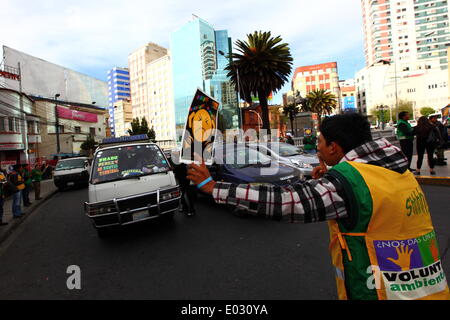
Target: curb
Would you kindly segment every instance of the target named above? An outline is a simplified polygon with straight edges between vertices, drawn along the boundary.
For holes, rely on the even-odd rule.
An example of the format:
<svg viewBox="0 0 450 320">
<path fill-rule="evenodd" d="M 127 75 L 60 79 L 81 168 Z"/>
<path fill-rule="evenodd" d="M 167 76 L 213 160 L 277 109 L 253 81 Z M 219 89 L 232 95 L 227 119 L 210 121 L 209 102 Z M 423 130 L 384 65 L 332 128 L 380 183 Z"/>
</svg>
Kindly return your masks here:
<svg viewBox="0 0 450 320">
<path fill-rule="evenodd" d="M 30 217 L 33 212 L 40 207 L 45 203 L 53 196 L 59 191 L 57 189 L 44 196 L 43 197 L 41 201 L 36 205 L 30 208 L 24 213 L 23 212 L 24 216 L 20 219 L 16 220 L 13 219 L 8 223 L 12 226 L 9 226 L 7 230 L 2 234 L 0 234 L 0 245 L 12 234 L 14 230 L 15 230 Z"/>
<path fill-rule="evenodd" d="M 419 184 L 426 185 L 433 185 L 450 186 L 450 178 L 448 177 L 444 177 L 426 176 L 418 176 L 416 178 L 419 183 Z"/>
</svg>

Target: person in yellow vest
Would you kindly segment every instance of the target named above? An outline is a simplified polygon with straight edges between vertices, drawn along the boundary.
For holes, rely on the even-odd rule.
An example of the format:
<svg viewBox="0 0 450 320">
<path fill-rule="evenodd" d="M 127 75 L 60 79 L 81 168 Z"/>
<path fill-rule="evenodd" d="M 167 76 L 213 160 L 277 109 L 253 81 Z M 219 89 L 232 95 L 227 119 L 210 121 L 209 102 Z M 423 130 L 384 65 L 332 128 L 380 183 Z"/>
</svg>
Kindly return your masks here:
<svg viewBox="0 0 450 320">
<path fill-rule="evenodd" d="M 10 166 L 7 171 L 9 181 L 11 186 L 15 190 L 11 190 L 12 194 L 13 201 L 12 202 L 12 206 L 13 218 L 17 219 L 22 216 L 21 205 L 22 190 L 24 190 L 25 186 L 23 177 L 19 174 L 16 167 Z"/>
<path fill-rule="evenodd" d="M 428 205 L 423 192 L 410 170 L 407 159 L 400 149 L 392 145 L 385 139 L 373 140 L 367 118 L 358 114 L 343 114 L 324 119 L 321 125 L 318 143 L 318 154 L 322 164 L 314 169 L 312 180 L 282 188 L 269 185 L 241 185 L 213 181 L 205 164 L 190 164 L 188 176 L 201 190 L 212 195 L 217 203 L 233 204 L 251 214 L 278 220 L 309 223 L 328 220 L 330 235 L 330 253 L 335 270 L 339 299 L 368 300 L 450 299 L 449 291 L 439 252 L 438 241 L 432 223 Z M 326 165 L 333 167 L 329 171 Z"/>
<path fill-rule="evenodd" d="M 3 218 L 4 210 L 3 208 L 5 195 L 6 191 L 7 182 L 6 177 L 1 168 L 0 169 L 0 226 L 8 225 L 8 223 L 7 222 L 3 222 Z"/>
</svg>

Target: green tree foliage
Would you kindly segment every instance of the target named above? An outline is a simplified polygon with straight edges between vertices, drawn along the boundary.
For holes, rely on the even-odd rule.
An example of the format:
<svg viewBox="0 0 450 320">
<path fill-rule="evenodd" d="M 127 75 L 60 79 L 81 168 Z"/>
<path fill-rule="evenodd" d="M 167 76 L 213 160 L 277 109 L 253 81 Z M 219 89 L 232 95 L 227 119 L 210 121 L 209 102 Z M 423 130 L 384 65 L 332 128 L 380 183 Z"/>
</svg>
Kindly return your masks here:
<svg viewBox="0 0 450 320">
<path fill-rule="evenodd" d="M 307 103 L 303 106 L 302 111 L 307 112 L 318 113 L 319 124 L 320 126 L 322 115 L 331 114 L 337 105 L 337 97 L 333 94 L 328 91 L 322 89 L 318 89 L 308 93 L 307 97 L 306 95 Z"/>
<path fill-rule="evenodd" d="M 421 115 L 427 117 L 431 114 L 432 114 L 436 112 L 433 108 L 429 107 L 424 107 L 420 109 L 420 111 Z"/>
<path fill-rule="evenodd" d="M 289 118 L 291 127 L 291 131 L 294 132 L 294 136 L 295 135 L 295 131 L 293 127 L 294 120 L 296 116 L 301 110 L 300 105 L 305 102 L 303 101 L 306 100 L 302 98 L 299 91 L 296 91 L 291 99 L 288 98 L 288 105 L 283 107 L 283 114 Z"/>
<path fill-rule="evenodd" d="M 131 123 L 131 129 L 128 129 L 129 136 L 143 134 L 147 134 L 147 135 L 151 141 L 155 142 L 156 140 L 156 134 L 153 128 L 154 127 L 150 128 L 148 127 L 148 123 L 145 117 L 144 116 L 140 122 L 139 118 L 134 118 Z"/>
<path fill-rule="evenodd" d="M 413 114 L 413 103 L 410 101 L 404 100 L 400 100 L 398 104 L 398 108 L 395 109 L 396 118 L 397 116 L 398 118 L 398 114 L 401 112 L 405 111 L 409 113 L 412 120 Z M 394 115 L 393 118 L 395 118 Z"/>
<path fill-rule="evenodd" d="M 83 152 L 85 154 L 88 156 L 90 156 L 93 152 L 96 147 L 97 147 L 97 143 L 96 143 L 94 138 L 90 135 L 86 138 L 86 140 L 81 144 L 80 148 Z"/>
<path fill-rule="evenodd" d="M 272 92 L 276 92 L 282 88 L 287 81 L 292 69 L 293 60 L 287 43 L 282 43 L 282 39 L 280 36 L 272 37 L 270 32 L 255 31 L 254 33 L 248 34 L 246 41 L 237 40 L 235 43 L 238 52 L 231 55 L 232 60 L 226 68 L 228 75 L 240 94 L 248 103 L 252 103 L 252 96 L 258 96 L 262 111 L 263 128 L 267 130 L 270 136 L 270 129 L 268 103 L 267 98 Z"/>
<path fill-rule="evenodd" d="M 388 123 L 390 120 L 390 111 L 388 106 L 380 105 L 379 105 L 372 111 L 372 115 L 377 122 L 380 123 Z"/>
</svg>

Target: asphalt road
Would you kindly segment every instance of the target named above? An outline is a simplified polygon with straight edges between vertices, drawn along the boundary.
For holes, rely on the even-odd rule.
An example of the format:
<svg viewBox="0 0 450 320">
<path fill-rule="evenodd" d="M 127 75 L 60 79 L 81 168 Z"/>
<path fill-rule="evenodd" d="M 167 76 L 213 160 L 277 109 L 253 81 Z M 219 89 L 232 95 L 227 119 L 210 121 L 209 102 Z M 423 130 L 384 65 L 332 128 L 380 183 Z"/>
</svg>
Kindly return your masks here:
<svg viewBox="0 0 450 320">
<path fill-rule="evenodd" d="M 0 249 L 0 299 L 252 299 L 336 299 L 335 284 L 328 251 L 328 232 L 326 223 L 310 225 L 282 223 L 253 218 L 238 218 L 220 206 L 208 203 L 205 198 L 198 205 L 198 215 L 192 218 L 177 213 L 173 222 L 159 221 L 127 228 L 105 239 L 100 239 L 82 209 L 82 204 L 87 198 L 87 189 L 58 193 L 36 211 L 32 215 Z M 450 237 L 450 217 L 448 213 L 448 193 L 450 189 L 446 187 L 424 187 L 428 195 L 442 253 L 448 248 Z M 66 281 L 69 276 L 66 272 L 69 265 L 78 265 L 81 270 L 81 290 L 67 290 Z M 449 258 L 445 257 L 443 262 L 448 278 L 450 267 Z"/>
</svg>

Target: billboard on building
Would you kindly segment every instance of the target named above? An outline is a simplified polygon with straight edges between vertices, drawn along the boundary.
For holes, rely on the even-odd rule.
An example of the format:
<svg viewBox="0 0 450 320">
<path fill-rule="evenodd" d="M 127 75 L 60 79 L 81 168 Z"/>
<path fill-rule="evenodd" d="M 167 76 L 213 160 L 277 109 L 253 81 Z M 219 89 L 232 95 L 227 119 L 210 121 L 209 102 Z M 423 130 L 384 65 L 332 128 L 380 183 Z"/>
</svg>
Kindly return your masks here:
<svg viewBox="0 0 450 320">
<path fill-rule="evenodd" d="M 343 109 L 349 111 L 354 111 L 356 108 L 355 97 L 353 96 L 348 96 L 343 98 Z"/>
</svg>

